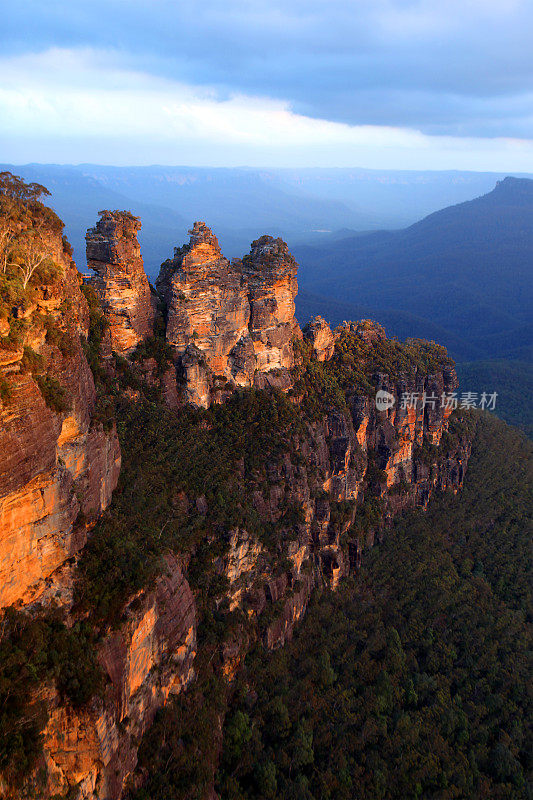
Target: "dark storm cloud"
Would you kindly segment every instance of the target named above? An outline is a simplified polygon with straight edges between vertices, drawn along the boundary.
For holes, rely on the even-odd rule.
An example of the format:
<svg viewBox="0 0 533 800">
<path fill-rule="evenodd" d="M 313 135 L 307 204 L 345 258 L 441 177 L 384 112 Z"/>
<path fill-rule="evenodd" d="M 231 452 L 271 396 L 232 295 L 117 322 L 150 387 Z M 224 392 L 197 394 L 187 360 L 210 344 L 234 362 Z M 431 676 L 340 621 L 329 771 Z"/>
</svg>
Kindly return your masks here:
<svg viewBox="0 0 533 800">
<path fill-rule="evenodd" d="M 530 39 L 533 26 L 533 4 L 527 0 L 412 0 L 304 0 L 223 0 L 183 3 L 164 0 L 91 0 L 12 3 L 5 16 L 0 34 L 4 55 L 40 51 L 50 47 L 90 47 L 116 50 L 118 60 L 129 68 L 198 85 L 215 87 L 221 97 L 238 92 L 288 100 L 297 113 L 353 124 L 399 125 L 418 128 L 426 132 L 453 135 L 531 137 L 533 70 Z"/>
</svg>

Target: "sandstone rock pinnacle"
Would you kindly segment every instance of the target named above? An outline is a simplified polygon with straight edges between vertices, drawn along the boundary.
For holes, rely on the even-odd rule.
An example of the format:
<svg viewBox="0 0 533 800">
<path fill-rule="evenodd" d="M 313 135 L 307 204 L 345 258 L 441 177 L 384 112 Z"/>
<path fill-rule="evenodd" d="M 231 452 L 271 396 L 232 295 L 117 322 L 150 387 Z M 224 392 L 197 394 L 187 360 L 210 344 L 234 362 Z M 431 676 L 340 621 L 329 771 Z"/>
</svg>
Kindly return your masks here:
<svg viewBox="0 0 533 800">
<path fill-rule="evenodd" d="M 237 386 L 274 385 L 284 388 L 290 387 L 289 369 L 293 366 L 292 338 L 298 326 L 294 320 L 297 265 L 283 240 L 264 236 L 252 243 L 251 252 L 242 259 L 231 262 L 222 255 L 217 238 L 204 222 L 196 222 L 190 232 L 190 244 L 175 249 L 174 257 L 163 264 L 156 285 L 167 306 L 167 342 L 173 347 L 185 384 L 185 400 L 204 407 L 214 400 L 222 399 Z"/>
<path fill-rule="evenodd" d="M 307 324 L 303 330 L 303 337 L 311 341 L 316 359 L 319 361 L 328 361 L 333 355 L 335 344 L 335 337 L 328 324 L 321 316 L 316 316 Z"/>
<path fill-rule="evenodd" d="M 153 333 L 154 311 L 149 284 L 144 269 L 137 234 L 141 227 L 140 219 L 127 212 L 105 210 L 100 212 L 100 218 L 95 227 L 88 229 L 86 237 L 87 266 L 96 273 L 91 282 L 100 300 L 109 323 L 112 349 L 119 353 L 126 353 L 134 349 L 139 342 Z"/>
</svg>

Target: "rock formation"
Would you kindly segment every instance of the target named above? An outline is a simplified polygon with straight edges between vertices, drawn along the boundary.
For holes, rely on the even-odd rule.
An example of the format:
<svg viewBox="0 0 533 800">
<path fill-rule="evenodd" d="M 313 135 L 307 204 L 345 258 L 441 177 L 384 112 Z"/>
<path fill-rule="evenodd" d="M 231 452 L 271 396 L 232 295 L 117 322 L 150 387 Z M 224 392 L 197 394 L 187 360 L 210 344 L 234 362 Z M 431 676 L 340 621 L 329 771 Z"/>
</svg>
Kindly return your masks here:
<svg viewBox="0 0 533 800">
<path fill-rule="evenodd" d="M 107 679 L 103 696 L 94 698 L 86 708 L 75 710 L 64 705 L 53 688 L 47 687 L 45 697 L 50 713 L 44 736 L 44 755 L 48 775 L 47 792 L 53 795 L 63 794 L 76 784 L 77 797 L 86 800 L 105 800 L 121 796 L 125 778 L 136 766 L 138 741 L 151 724 L 156 712 L 167 700 L 170 694 L 179 694 L 194 678 L 193 660 L 196 654 L 196 610 L 192 593 L 175 558 L 170 556 L 166 559 L 165 568 L 154 589 L 144 593 L 124 610 L 125 620 L 119 629 L 109 633 L 99 647 L 98 657 Z"/>
<path fill-rule="evenodd" d="M 88 228 L 86 236 L 87 266 L 96 273 L 91 282 L 100 300 L 109 323 L 112 350 L 122 354 L 132 351 L 140 341 L 153 334 L 154 312 L 154 305 L 149 284 L 144 269 L 137 234 L 141 227 L 140 220 L 129 212 L 111 211 L 100 211 L 100 218 L 94 228 Z"/>
<path fill-rule="evenodd" d="M 292 337 L 300 331 L 294 319 L 294 300 L 297 293 L 296 264 L 283 240 L 265 236 L 252 243 L 251 252 L 241 260 L 236 259 L 231 263 L 222 255 L 216 238 L 204 222 L 196 222 L 190 232 L 190 244 L 175 250 L 174 258 L 163 264 L 156 286 L 167 305 L 166 339 L 175 352 L 178 371 L 183 377 L 186 400 L 200 406 L 222 399 L 235 387 L 275 385 L 287 389 L 290 384 L 289 370 L 293 364 Z"/>
<path fill-rule="evenodd" d="M 217 544 L 216 558 L 204 560 L 218 580 L 217 626 L 226 609 L 243 612 L 219 655 L 221 676 L 231 681 L 252 640 L 260 637 L 267 648 L 279 647 L 290 638 L 317 584 L 337 588 L 340 579 L 360 564 L 363 547 L 382 535 L 394 514 L 410 506 L 425 506 L 435 488 L 460 488 L 471 445 L 463 432 L 443 438 L 452 408 L 422 401 L 454 391 L 457 377 L 448 359 L 434 358 L 431 370 L 413 357 L 404 371 L 394 365 L 364 376 L 368 383 L 343 385 L 341 403 L 318 403 L 313 413 L 303 413 L 310 385 L 298 382 L 305 368 L 313 379 L 322 369 L 326 388 L 338 354 L 380 356 L 395 351 L 380 325 L 371 322 L 349 323 L 333 331 L 317 317 L 301 332 L 294 318 L 297 266 L 283 241 L 265 235 L 253 243 L 250 254 L 231 263 L 222 255 L 216 238 L 204 223 L 196 222 L 188 243 L 163 265 L 156 286 L 166 306 L 166 348 L 173 356 L 170 370 L 151 357 L 141 362 L 123 359 L 141 386 L 158 386 L 174 406 L 187 401 L 203 407 L 227 398 L 236 387 L 291 389 L 285 407 L 302 415 L 302 426 L 281 431 L 288 446 L 275 448 L 268 457 L 260 453 L 254 469 L 238 463 L 238 490 L 253 504 L 255 527 L 240 512 L 231 515 L 231 524 L 212 523 L 206 496 L 177 488 L 168 512 L 178 527 L 190 508 L 198 512 L 189 528 L 198 537 L 195 545 L 178 557 L 165 544 L 159 577 L 124 601 L 114 629 L 100 621 L 97 657 L 105 677 L 102 693 L 78 709 L 68 704 L 52 683 L 38 690 L 50 713 L 43 734 L 43 758 L 26 784 L 39 798 L 69 794 L 76 800 L 119 800 L 136 765 L 139 742 L 160 707 L 192 682 L 196 663 L 198 613 L 203 583 L 193 593 L 186 577 L 196 548 Z M 36 287 L 5 316 L 1 314 L 0 365 L 0 605 L 58 602 L 73 625 L 83 613 L 72 604 L 72 560 L 84 545 L 94 520 L 108 505 L 119 476 L 120 454 L 114 423 L 106 431 L 98 420 L 96 388 L 83 348 L 89 332 L 89 310 L 60 230 L 54 230 L 44 245 L 60 276 Z M 97 275 L 91 280 L 109 324 L 110 348 L 127 355 L 153 332 L 154 308 L 137 241 L 138 219 L 124 212 L 101 212 L 101 220 L 87 234 L 87 259 Z M 383 389 L 392 399 L 385 411 L 376 408 L 375 393 Z M 272 531 L 274 546 L 257 532 Z M 132 404 L 141 397 L 142 388 L 130 393 Z M 22 331 L 22 338 L 11 339 L 12 330 Z M 407 393 L 415 403 L 401 402 Z"/>
<path fill-rule="evenodd" d="M 444 453 L 423 453 L 423 443 L 438 443 L 447 427 L 451 409 L 440 406 L 440 394 L 452 392 L 457 386 L 455 371 L 451 368 L 441 373 L 417 378 L 381 376 L 375 388 L 388 390 L 395 399 L 388 412 L 377 411 L 373 396 L 349 394 L 347 411 L 333 410 L 311 426 L 306 437 L 294 437 L 295 456 L 268 465 L 268 474 L 277 477 L 267 490 L 254 493 L 254 504 L 264 524 L 281 523 L 287 506 L 299 510 L 298 522 L 289 521 L 283 535 L 286 556 L 292 564 L 291 570 L 280 578 L 264 577 L 262 587 L 257 589 L 257 575 L 263 573 L 263 547 L 244 530 L 233 532 L 226 561 L 225 573 L 230 582 L 231 607 L 243 606 L 259 615 L 265 608 L 288 595 L 280 614 L 265 632 L 265 645 L 276 648 L 292 635 L 294 624 L 304 611 L 316 581 L 326 579 L 334 589 L 341 577 L 360 564 L 362 551 L 381 535 L 388 521 L 401 510 L 413 506 L 425 506 L 435 488 L 456 490 L 461 486 L 470 451 L 468 439 L 461 438 Z M 357 522 L 365 504 L 372 501 L 381 509 L 375 521 L 361 528 L 357 536 L 351 536 L 348 547 L 342 541 Z M 417 391 L 420 395 L 415 407 L 402 409 L 402 395 Z M 421 401 L 424 391 L 429 397 L 439 392 L 439 403 L 424 408 Z"/>
<path fill-rule="evenodd" d="M 332 356 L 334 351 L 335 339 L 333 332 L 327 322 L 321 316 L 317 316 L 307 324 L 303 330 L 303 336 L 311 341 L 315 356 L 318 361 L 328 361 Z"/>
<path fill-rule="evenodd" d="M 174 259 L 163 264 L 156 286 L 166 301 L 168 308 L 166 339 L 173 349 L 185 380 L 185 400 L 201 406 L 208 406 L 216 381 L 231 381 L 236 385 L 250 385 L 252 376 L 246 366 L 234 368 L 229 355 L 247 337 L 250 309 L 246 290 L 241 274 L 221 253 L 217 239 L 204 223 L 197 221 L 191 231 L 190 245 L 176 250 Z"/>
<path fill-rule="evenodd" d="M 16 338 L 0 340 L 0 378 L 5 391 L 0 406 L 0 607 L 14 603 L 26 603 L 40 596 L 63 564 L 81 548 L 86 540 L 88 526 L 110 502 L 120 468 L 120 452 L 115 429 L 104 431 L 102 425 L 93 420 L 96 398 L 94 382 L 80 342 L 88 335 L 89 314 L 87 304 L 81 292 L 79 275 L 58 227 L 50 229 L 42 238 L 41 246 L 59 277 L 32 287 L 18 305 L 11 309 L 7 323 L 17 334 Z"/>
<path fill-rule="evenodd" d="M 260 386 L 264 385 L 263 375 L 274 370 L 286 373 L 293 365 L 292 338 L 297 328 L 294 316 L 297 291 L 297 264 L 283 241 L 269 236 L 263 236 L 252 243 L 251 252 L 242 260 L 244 277 L 248 286 L 251 312 L 249 326 L 250 334 L 253 344 L 256 361 L 256 383 Z"/>
</svg>

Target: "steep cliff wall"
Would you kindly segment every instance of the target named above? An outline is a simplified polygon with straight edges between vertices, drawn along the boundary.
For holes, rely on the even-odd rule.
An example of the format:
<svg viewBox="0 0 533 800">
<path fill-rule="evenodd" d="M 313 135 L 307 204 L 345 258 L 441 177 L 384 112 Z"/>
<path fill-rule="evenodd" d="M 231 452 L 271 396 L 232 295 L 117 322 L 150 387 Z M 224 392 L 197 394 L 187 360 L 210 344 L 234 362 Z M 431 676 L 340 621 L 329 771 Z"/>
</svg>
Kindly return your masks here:
<svg viewBox="0 0 533 800">
<path fill-rule="evenodd" d="M 124 621 L 119 628 L 107 634 L 98 648 L 98 658 L 106 678 L 105 688 L 101 697 L 96 697 L 83 709 L 75 709 L 63 702 L 54 687 L 45 687 L 43 698 L 51 712 L 44 732 L 44 761 L 47 777 L 46 787 L 40 784 L 39 791 L 48 797 L 65 793 L 76 786 L 76 797 L 86 800 L 98 800 L 120 797 L 125 779 L 136 766 L 138 742 L 153 720 L 155 713 L 167 700 L 169 696 L 179 694 L 194 678 L 193 660 L 196 654 L 196 613 L 194 599 L 188 584 L 175 558 L 169 556 L 153 590 L 141 593 L 124 610 Z"/>
<path fill-rule="evenodd" d="M 297 264 L 283 241 L 269 236 L 263 236 L 252 243 L 250 253 L 243 258 L 242 265 L 244 278 L 248 286 L 251 312 L 249 326 L 256 362 L 255 384 L 260 388 L 272 384 L 267 374 L 276 370 L 281 381 L 277 385 L 287 387 L 291 381 L 288 372 L 293 366 L 292 338 L 298 330 L 294 316 L 297 291 Z M 285 376 L 286 383 L 282 384 Z"/>
<path fill-rule="evenodd" d="M 206 477 L 210 491 L 198 497 L 192 487 L 180 499 L 180 508 L 189 510 L 182 524 L 186 531 L 201 527 L 207 531 L 206 549 L 201 548 L 201 577 L 196 589 L 201 600 L 200 625 L 209 628 L 209 641 L 203 645 L 209 655 L 198 668 L 200 686 L 208 687 L 213 678 L 209 671 L 231 682 L 252 642 L 259 638 L 267 649 L 280 648 L 291 638 L 315 588 L 327 586 L 342 592 L 341 578 L 359 567 L 366 547 L 388 535 L 392 518 L 406 507 L 424 507 L 435 490 L 459 490 L 471 448 L 468 428 L 446 402 L 457 386 L 453 368 L 442 349 L 419 342 L 402 345 L 387 338 L 381 326 L 367 322 L 342 326 L 331 335 L 320 325 L 324 340 L 336 339 L 331 358 L 322 360 L 323 347 L 316 348 L 312 332 L 296 346 L 289 396 L 272 394 L 274 423 L 262 402 L 242 400 L 243 411 L 237 397 L 230 400 L 231 431 L 217 433 L 217 420 L 227 415 L 213 407 L 200 418 L 214 440 L 211 458 L 229 462 L 230 477 L 226 486 L 216 479 L 216 469 Z M 184 736 L 177 718 L 184 704 L 172 707 L 146 736 L 145 755 L 136 776 L 137 785 L 158 787 L 158 772 L 174 760 L 169 742 Z M 212 776 L 199 775 L 200 796 L 210 798 L 223 710 L 210 722 L 210 735 L 200 724 L 196 734 L 206 749 L 206 763 L 214 763 Z M 225 528 L 226 510 L 217 510 L 217 495 L 234 497 L 231 518 L 241 520 Z M 378 392 L 389 393 L 388 407 L 381 411 L 375 402 Z M 199 456 L 190 448 L 190 469 L 196 471 Z M 213 644 L 213 616 L 221 639 Z M 254 515 L 247 514 L 245 502 L 252 504 Z M 164 755 L 160 762 L 156 754 L 161 745 Z M 206 687 L 204 703 L 212 703 Z M 185 757 L 181 752 L 176 762 L 183 765 Z M 179 781 L 179 771 L 168 782 Z"/>
<path fill-rule="evenodd" d="M 88 228 L 86 236 L 87 266 L 96 273 L 91 282 L 101 302 L 108 320 L 112 351 L 122 354 L 132 351 L 140 341 L 153 334 L 153 326 L 155 310 L 150 288 L 144 269 L 137 234 L 141 227 L 140 220 L 129 212 L 111 211 L 100 211 L 100 218 L 94 228 Z"/>
<path fill-rule="evenodd" d="M 231 363 L 230 355 L 234 350 L 246 349 L 250 308 L 246 290 L 241 274 L 221 253 L 218 241 L 205 223 L 197 222 L 191 231 L 190 245 L 175 252 L 174 260 L 164 263 L 156 284 L 168 305 L 166 339 L 175 352 L 178 369 L 182 371 L 185 384 L 185 400 L 200 406 L 209 406 L 215 385 L 230 381 L 239 386 L 250 385 L 254 370 L 245 360 L 237 366 Z"/>
<path fill-rule="evenodd" d="M 271 486 L 254 491 L 254 506 L 264 522 L 278 524 L 284 555 L 293 563 L 284 584 L 273 589 L 266 576 L 258 596 L 247 596 L 264 564 L 264 550 L 255 539 L 242 531 L 233 535 L 226 563 L 226 574 L 230 582 L 232 606 L 250 603 L 250 614 L 276 603 L 289 591 L 290 597 L 279 618 L 267 628 L 265 641 L 270 648 L 282 643 L 307 602 L 314 582 L 324 580 L 334 589 L 341 577 L 360 564 L 363 549 L 381 535 L 394 515 L 408 506 L 425 506 L 434 490 L 457 489 L 461 487 L 470 450 L 468 438 L 465 434 L 451 436 L 448 432 L 451 407 L 442 406 L 442 396 L 449 397 L 458 385 L 453 367 L 445 364 L 438 373 L 425 373 L 414 369 L 396 376 L 380 373 L 375 374 L 375 389 L 370 396 L 349 389 L 344 407 L 331 408 L 320 413 L 299 432 L 291 434 L 291 450 L 276 462 L 266 465 Z M 301 374 L 294 374 L 293 401 L 305 408 L 305 378 L 314 374 L 317 355 L 299 357 Z M 388 410 L 378 411 L 374 393 L 388 391 L 393 399 Z M 354 338 L 353 325 L 336 331 L 340 348 Z M 355 334 L 364 343 L 370 331 L 367 327 Z M 407 398 L 415 397 L 413 406 L 402 407 Z M 436 397 L 434 405 L 424 403 L 424 397 Z M 437 447 L 443 436 L 447 437 L 442 448 Z M 372 331 L 383 331 L 378 325 Z"/>
<path fill-rule="evenodd" d="M 437 488 L 459 489 L 470 450 L 468 437 L 447 407 L 422 406 L 421 397 L 439 387 L 447 394 L 455 385 L 453 368 L 437 349 L 429 358 L 423 346 L 404 347 L 387 339 L 379 326 L 366 323 L 338 328 L 333 358 L 319 362 L 311 337 L 295 345 L 292 391 L 287 395 L 248 392 L 196 415 L 184 409 L 178 416 L 161 408 L 153 419 L 150 402 L 143 411 L 141 397 L 122 419 L 133 426 L 126 449 L 125 485 L 136 484 L 140 499 L 123 487 L 115 516 L 119 541 L 109 541 L 109 551 L 128 573 L 128 556 L 138 545 L 141 558 L 155 560 L 157 552 L 164 553 L 178 530 L 184 559 L 183 576 L 167 585 L 166 596 L 172 621 L 182 633 L 176 646 L 172 626 L 162 624 L 157 646 L 136 644 L 150 639 L 166 604 L 154 604 L 152 592 L 135 592 L 119 615 L 119 631 L 106 633 L 98 652 L 107 680 L 104 699 L 79 712 L 54 701 L 44 745 L 50 776 L 47 792 L 80 782 L 83 798 L 120 797 L 124 780 L 133 773 L 135 785 L 142 785 L 150 764 L 136 770 L 138 735 L 147 729 L 139 718 L 131 723 L 130 699 L 118 704 L 110 697 L 137 697 L 143 719 L 151 720 L 155 710 L 172 700 L 168 685 L 186 686 L 195 667 L 200 685 L 206 682 L 206 663 L 227 687 L 251 644 L 259 638 L 267 649 L 278 648 L 291 638 L 316 586 L 340 589 L 340 579 L 358 567 L 365 548 L 386 534 L 391 520 L 403 507 L 424 506 Z M 100 562 L 87 596 L 98 595 L 117 572 L 114 564 Z M 386 388 L 395 400 L 384 412 L 376 408 L 375 393 Z M 414 408 L 402 408 L 402 394 L 421 392 Z M 131 504 L 138 503 L 143 522 L 132 509 L 127 531 L 121 526 Z M 343 395 L 327 394 L 323 387 L 344 384 Z M 186 666 L 170 657 L 176 649 L 185 655 Z M 108 552 L 100 530 L 98 552 Z M 195 645 L 195 629 L 204 630 L 199 644 Z M 130 454 L 142 452 L 143 464 Z M 75 753 L 84 753 L 78 765 Z M 114 536 L 111 522 L 105 529 Z M 439 447 L 430 443 L 438 436 Z"/>
<path fill-rule="evenodd" d="M 86 539 L 87 527 L 109 503 L 120 470 L 120 451 L 114 427 L 107 431 L 93 420 L 96 398 L 94 383 L 81 344 L 88 332 L 88 308 L 80 289 L 80 280 L 68 246 L 62 239 L 60 220 L 38 203 L 29 213 L 26 209 L 11 254 L 11 269 L 5 273 L 4 297 L 11 298 L 5 308 L 4 326 L 5 334 L 0 340 L 0 379 L 3 391 L 0 406 L 0 607 L 15 603 L 26 603 L 42 594 L 58 569 L 82 547 Z M 28 251 L 24 236 L 31 237 L 31 247 L 43 256 L 42 267 L 34 272 L 26 287 L 22 288 L 17 278 L 34 253 Z"/>
<path fill-rule="evenodd" d="M 334 351 L 335 337 L 328 324 L 321 316 L 316 316 L 308 323 L 303 330 L 304 337 L 310 341 L 312 345 L 314 355 L 318 361 L 328 361 L 333 355 Z"/>
</svg>

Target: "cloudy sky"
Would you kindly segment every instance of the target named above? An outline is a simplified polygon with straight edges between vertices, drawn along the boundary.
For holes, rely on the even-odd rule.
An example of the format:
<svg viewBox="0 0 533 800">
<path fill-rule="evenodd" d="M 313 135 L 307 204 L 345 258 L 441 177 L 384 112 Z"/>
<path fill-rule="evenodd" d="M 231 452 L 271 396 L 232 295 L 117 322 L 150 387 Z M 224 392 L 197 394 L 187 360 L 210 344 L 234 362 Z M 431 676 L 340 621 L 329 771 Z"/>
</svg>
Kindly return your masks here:
<svg viewBox="0 0 533 800">
<path fill-rule="evenodd" d="M 533 172 L 533 4 L 532 0 L 255 0 L 53 0 L 22 0 L 4 4 L 0 38 L 0 161 L 9 162 L 208 165 L 213 166 L 352 166 L 386 168 L 459 169 Z"/>
</svg>

